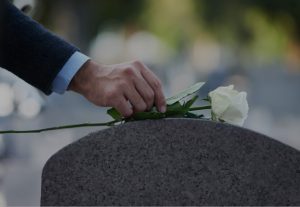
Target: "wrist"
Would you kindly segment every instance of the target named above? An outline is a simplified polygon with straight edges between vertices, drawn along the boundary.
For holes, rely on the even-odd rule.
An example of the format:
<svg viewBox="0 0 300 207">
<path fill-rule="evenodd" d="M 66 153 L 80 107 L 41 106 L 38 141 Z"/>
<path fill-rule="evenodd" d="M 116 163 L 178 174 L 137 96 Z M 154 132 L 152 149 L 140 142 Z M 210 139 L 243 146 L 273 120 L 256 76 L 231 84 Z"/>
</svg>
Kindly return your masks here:
<svg viewBox="0 0 300 207">
<path fill-rule="evenodd" d="M 80 93 L 81 94 L 85 93 L 90 87 L 92 80 L 93 77 L 96 77 L 97 73 L 99 73 L 99 69 L 101 70 L 102 67 L 98 64 L 95 62 L 91 60 L 88 60 L 87 62 L 83 64 L 83 65 L 74 76 L 69 85 L 67 90 L 69 90 Z"/>
</svg>

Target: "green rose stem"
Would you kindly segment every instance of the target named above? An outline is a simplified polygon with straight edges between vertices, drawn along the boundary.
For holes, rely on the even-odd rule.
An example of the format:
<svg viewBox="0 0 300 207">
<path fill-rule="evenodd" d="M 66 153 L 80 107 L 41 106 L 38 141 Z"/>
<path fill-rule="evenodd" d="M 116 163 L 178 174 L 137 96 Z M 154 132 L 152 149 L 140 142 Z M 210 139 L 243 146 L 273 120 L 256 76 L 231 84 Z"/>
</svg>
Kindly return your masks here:
<svg viewBox="0 0 300 207">
<path fill-rule="evenodd" d="M 74 128 L 87 127 L 104 126 L 111 126 L 118 122 L 120 122 L 115 120 L 113 121 L 102 123 L 87 123 L 71 125 L 67 125 L 56 127 L 46 128 L 34 130 L 14 130 L 0 131 L 0 134 L 6 134 L 23 133 L 40 133 L 46 131 L 50 131 L 63 129 Z"/>
<path fill-rule="evenodd" d="M 126 119 L 121 119 L 123 120 L 114 120 L 109 122 L 99 123 L 87 123 L 71 125 L 66 125 L 55 127 L 46 128 L 34 130 L 14 130 L 0 131 L 0 134 L 11 134 L 30 133 L 41 133 L 41 132 L 57 130 L 74 128 L 87 127 L 106 126 L 112 126 L 117 123 L 124 121 Z M 194 107 L 189 109 L 189 111 L 197 111 L 202 110 L 211 109 L 211 106 L 204 106 L 200 107 Z"/>
<path fill-rule="evenodd" d="M 190 108 L 189 111 L 195 111 L 202 110 L 211 109 L 211 107 L 209 104 L 208 106 L 196 107 Z"/>
</svg>

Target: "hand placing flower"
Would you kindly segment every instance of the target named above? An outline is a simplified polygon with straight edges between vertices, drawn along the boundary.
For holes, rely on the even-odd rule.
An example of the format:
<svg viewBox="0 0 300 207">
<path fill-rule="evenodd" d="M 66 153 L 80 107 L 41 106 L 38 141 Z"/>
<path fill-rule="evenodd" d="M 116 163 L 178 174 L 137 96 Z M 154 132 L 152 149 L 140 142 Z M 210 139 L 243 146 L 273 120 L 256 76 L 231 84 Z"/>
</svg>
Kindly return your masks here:
<svg viewBox="0 0 300 207">
<path fill-rule="evenodd" d="M 231 124 L 242 126 L 244 122 L 247 117 L 249 108 L 248 105 L 246 97 L 247 97 L 247 93 L 245 92 L 239 92 L 233 89 L 235 87 L 232 85 L 225 87 L 220 87 L 209 93 L 209 97 L 211 102 L 212 111 L 211 112 L 212 116 L 212 120 L 219 121 L 224 121 Z"/>
</svg>

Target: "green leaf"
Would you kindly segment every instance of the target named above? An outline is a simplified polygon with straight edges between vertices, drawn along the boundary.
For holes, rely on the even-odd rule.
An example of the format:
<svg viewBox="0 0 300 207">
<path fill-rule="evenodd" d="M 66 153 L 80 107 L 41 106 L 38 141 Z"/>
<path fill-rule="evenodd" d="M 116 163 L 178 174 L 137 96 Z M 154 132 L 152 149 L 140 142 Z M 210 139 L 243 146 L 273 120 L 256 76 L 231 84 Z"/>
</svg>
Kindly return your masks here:
<svg viewBox="0 0 300 207">
<path fill-rule="evenodd" d="M 121 121 L 123 117 L 122 116 L 115 108 L 109 108 L 111 109 L 107 110 L 107 114 L 111 116 L 114 120 Z"/>
<path fill-rule="evenodd" d="M 184 105 L 181 105 L 179 101 L 177 102 L 176 102 L 171 105 L 167 105 L 166 116 L 172 116 L 182 114 L 184 114 L 185 110 L 186 109 L 182 106 Z"/>
<path fill-rule="evenodd" d="M 165 101 L 167 101 L 167 105 L 170 105 L 175 103 L 192 94 L 193 94 L 199 90 L 205 83 L 206 82 L 199 82 L 190 87 L 169 98 Z"/>
<path fill-rule="evenodd" d="M 180 102 L 178 102 L 180 101 L 176 102 L 170 105 L 167 105 L 167 111 L 176 111 L 181 110 L 183 106 L 182 106 Z"/>
<path fill-rule="evenodd" d="M 187 109 L 187 112 L 190 108 L 195 102 L 198 98 L 197 94 L 196 96 L 195 96 L 184 104 L 184 108 Z"/>
</svg>

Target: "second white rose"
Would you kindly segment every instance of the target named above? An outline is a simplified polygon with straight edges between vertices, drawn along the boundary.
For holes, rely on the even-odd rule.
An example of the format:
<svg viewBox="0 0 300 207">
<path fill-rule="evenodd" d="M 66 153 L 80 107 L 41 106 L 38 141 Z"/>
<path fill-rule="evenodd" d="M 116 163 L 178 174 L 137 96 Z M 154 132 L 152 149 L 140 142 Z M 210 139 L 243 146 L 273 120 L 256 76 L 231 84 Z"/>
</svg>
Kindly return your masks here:
<svg viewBox="0 0 300 207">
<path fill-rule="evenodd" d="M 235 90 L 233 85 L 229 85 L 231 86 L 224 87 L 220 87 L 209 93 L 210 101 L 211 99 L 212 115 L 212 119 L 218 121 L 224 121 L 228 123 L 241 126 L 243 125 L 246 118 L 247 118 L 249 109 L 247 101 L 247 93 L 245 92 L 239 92 Z"/>
</svg>

